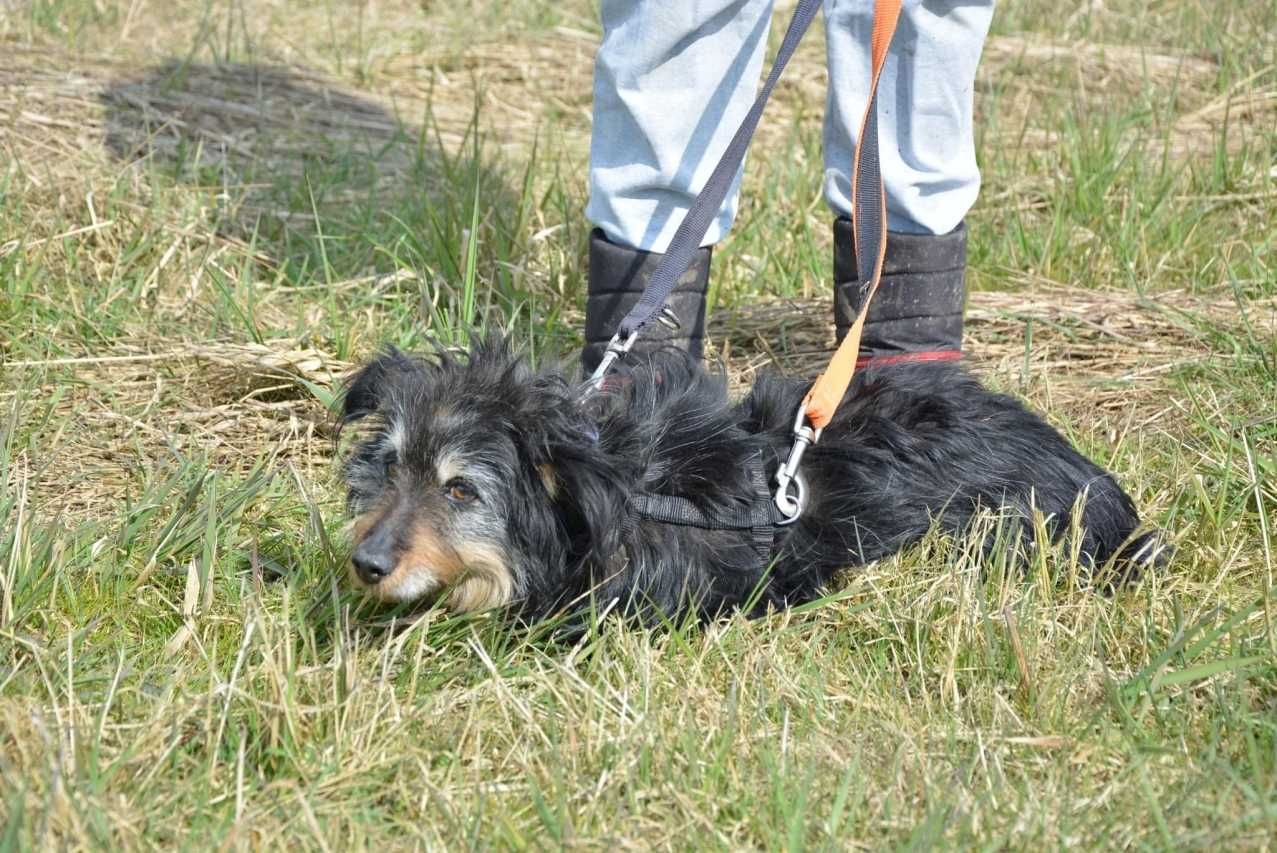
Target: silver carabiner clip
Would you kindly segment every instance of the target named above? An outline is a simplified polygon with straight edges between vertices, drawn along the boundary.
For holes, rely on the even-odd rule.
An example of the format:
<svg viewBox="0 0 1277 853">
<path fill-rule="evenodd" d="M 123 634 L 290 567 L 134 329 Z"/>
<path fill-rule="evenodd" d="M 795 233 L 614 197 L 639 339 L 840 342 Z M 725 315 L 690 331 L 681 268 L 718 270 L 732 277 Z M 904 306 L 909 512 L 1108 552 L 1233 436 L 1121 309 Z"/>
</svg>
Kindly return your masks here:
<svg viewBox="0 0 1277 853">
<path fill-rule="evenodd" d="M 628 353 L 633 346 L 638 336 L 638 330 L 634 330 L 622 341 L 619 331 L 609 342 L 605 352 L 599 364 L 587 382 L 587 387 L 594 391 L 602 388 L 604 378 L 611 367 L 620 356 Z"/>
<path fill-rule="evenodd" d="M 784 518 L 777 523 L 781 526 L 791 524 L 798 520 L 806 506 L 807 494 L 805 483 L 798 470 L 803 456 L 808 447 L 818 442 L 824 429 L 814 429 L 806 423 L 806 405 L 799 408 L 793 427 L 794 440 L 787 460 L 777 471 L 775 481 L 774 503 Z M 791 485 L 795 491 L 791 495 Z"/>
</svg>

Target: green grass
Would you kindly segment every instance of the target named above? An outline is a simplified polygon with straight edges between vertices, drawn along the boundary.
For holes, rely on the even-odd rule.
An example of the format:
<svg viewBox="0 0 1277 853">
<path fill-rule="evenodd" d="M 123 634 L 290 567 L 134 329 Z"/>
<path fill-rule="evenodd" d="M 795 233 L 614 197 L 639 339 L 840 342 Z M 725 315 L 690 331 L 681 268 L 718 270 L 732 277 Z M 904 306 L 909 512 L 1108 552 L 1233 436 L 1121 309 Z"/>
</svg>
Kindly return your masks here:
<svg viewBox="0 0 1277 853">
<path fill-rule="evenodd" d="M 1179 549 L 1169 571 L 1111 596 L 1086 588 L 1067 554 L 1043 555 L 1027 574 L 1008 575 L 939 539 L 850 576 L 823 602 L 765 619 L 644 631 L 606 621 L 578 646 L 486 616 L 378 610 L 345 586 L 346 534 L 328 402 L 332 375 L 385 342 L 461 341 L 472 326 L 500 324 L 538 354 L 578 342 L 587 223 L 583 220 L 592 3 L 364 4 L 61 0 L 0 7 L 0 847 L 625 847 L 714 848 L 973 847 L 1272 848 L 1277 829 L 1277 621 L 1272 594 L 1277 523 L 1277 7 L 1121 0 L 1070 8 L 1029 0 L 1001 4 L 977 93 L 984 192 L 972 217 L 973 339 L 974 364 L 991 384 L 1022 394 L 1125 485 Z M 745 316 L 763 299 L 827 299 L 830 219 L 818 197 L 820 101 L 804 87 L 783 88 L 751 161 L 738 225 L 714 259 L 717 315 Z M 778 357 L 824 330 L 801 315 L 764 331 Z M 745 374 L 768 350 L 733 332 L 731 370 Z M 1081 320 L 1053 311 L 1043 292 L 1095 306 Z M 814 38 L 794 69 L 805 80 L 821 60 Z"/>
</svg>

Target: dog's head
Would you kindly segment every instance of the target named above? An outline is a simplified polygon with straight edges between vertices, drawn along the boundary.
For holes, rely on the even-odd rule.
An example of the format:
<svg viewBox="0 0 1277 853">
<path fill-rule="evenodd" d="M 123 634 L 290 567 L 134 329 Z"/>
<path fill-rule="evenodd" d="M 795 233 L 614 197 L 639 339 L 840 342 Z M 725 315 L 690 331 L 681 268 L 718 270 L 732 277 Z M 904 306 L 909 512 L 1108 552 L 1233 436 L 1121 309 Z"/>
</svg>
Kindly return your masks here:
<svg viewBox="0 0 1277 853">
<path fill-rule="evenodd" d="M 441 594 L 450 609 L 468 611 L 501 607 L 535 598 L 541 590 L 562 588 L 561 574 L 581 551 L 604 537 L 617 500 L 609 492 L 607 467 L 595 446 L 594 433 L 576 402 L 572 386 L 560 374 L 535 372 L 501 340 L 492 339 L 475 344 L 466 357 L 439 352 L 428 358 L 412 358 L 391 349 L 362 368 L 349 383 L 343 401 L 342 424 L 365 420 L 373 427 L 347 458 L 344 471 L 355 519 L 351 568 L 354 579 L 379 600 L 398 603 Z"/>
</svg>

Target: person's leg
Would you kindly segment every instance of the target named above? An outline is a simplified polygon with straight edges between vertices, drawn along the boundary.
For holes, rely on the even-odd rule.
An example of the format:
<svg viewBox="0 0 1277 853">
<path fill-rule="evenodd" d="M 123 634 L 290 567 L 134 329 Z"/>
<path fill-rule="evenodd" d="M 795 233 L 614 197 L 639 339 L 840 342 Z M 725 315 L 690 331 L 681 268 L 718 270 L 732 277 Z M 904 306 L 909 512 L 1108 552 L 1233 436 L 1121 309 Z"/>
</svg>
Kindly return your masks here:
<svg viewBox="0 0 1277 853">
<path fill-rule="evenodd" d="M 878 101 L 882 171 L 887 197 L 889 237 L 882 284 L 871 306 L 861 346 L 863 355 L 882 355 L 906 352 L 956 352 L 961 346 L 966 236 L 964 220 L 981 186 L 974 145 L 973 100 L 976 69 L 993 14 L 994 0 L 906 0 L 879 84 Z M 851 164 L 868 93 L 873 0 L 825 0 L 830 80 L 824 139 L 826 197 L 835 214 L 835 317 L 840 340 L 860 307 L 850 219 Z"/>
<path fill-rule="evenodd" d="M 603 39 L 596 57 L 587 218 L 597 227 L 591 236 L 584 364 L 588 371 L 596 365 L 621 318 L 638 299 L 655 265 L 753 102 L 765 52 L 772 0 L 601 0 Z M 644 345 L 678 345 L 700 356 L 704 329 L 704 307 L 711 246 L 727 232 L 735 216 L 738 181 L 703 241 L 704 247 L 668 302 L 681 324 L 677 331 L 652 323 L 643 332 Z"/>
</svg>

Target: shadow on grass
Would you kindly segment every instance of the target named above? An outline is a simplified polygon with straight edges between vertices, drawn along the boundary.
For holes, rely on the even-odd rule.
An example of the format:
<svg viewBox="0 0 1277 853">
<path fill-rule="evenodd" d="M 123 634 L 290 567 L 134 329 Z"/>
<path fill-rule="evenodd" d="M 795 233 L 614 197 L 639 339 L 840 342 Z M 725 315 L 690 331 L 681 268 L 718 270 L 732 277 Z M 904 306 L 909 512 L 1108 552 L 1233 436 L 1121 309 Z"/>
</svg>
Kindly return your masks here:
<svg viewBox="0 0 1277 853">
<path fill-rule="evenodd" d="M 170 60 L 142 73 L 113 81 L 99 95 L 106 108 L 104 145 L 119 161 L 144 163 L 180 185 L 207 190 L 217 209 L 213 217 L 219 234 L 253 247 L 258 260 L 279 270 L 290 283 L 328 282 L 409 267 L 457 285 L 461 279 L 460 260 L 478 189 L 481 264 L 498 296 L 514 300 L 513 284 L 501 268 L 517 250 L 528 201 L 510 189 L 499 167 L 488 162 L 472 128 L 456 151 L 444 150 L 427 110 L 419 125 L 408 124 L 381 104 L 346 89 L 318 73 L 284 66 L 256 64 L 204 64 Z"/>
</svg>

